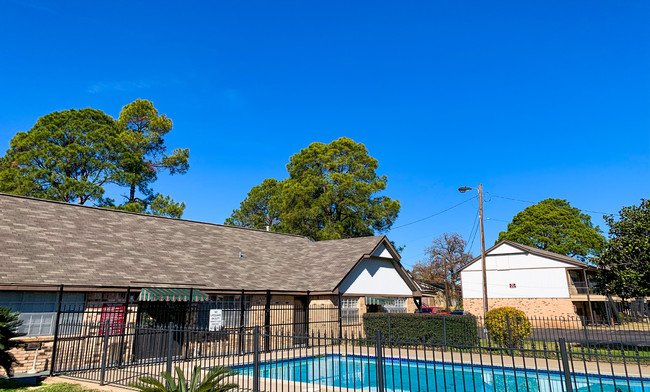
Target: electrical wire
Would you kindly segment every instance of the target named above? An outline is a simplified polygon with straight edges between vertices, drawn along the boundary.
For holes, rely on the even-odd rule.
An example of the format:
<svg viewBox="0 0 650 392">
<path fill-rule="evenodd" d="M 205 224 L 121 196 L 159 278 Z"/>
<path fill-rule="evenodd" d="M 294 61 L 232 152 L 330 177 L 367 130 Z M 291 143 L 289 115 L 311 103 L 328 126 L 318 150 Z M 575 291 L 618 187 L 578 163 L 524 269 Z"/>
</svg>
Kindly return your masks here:
<svg viewBox="0 0 650 392">
<path fill-rule="evenodd" d="M 527 203 L 532 205 L 533 204 L 537 204 L 536 202 L 532 201 L 514 198 L 496 195 L 492 194 L 488 192 L 484 192 L 489 194 L 493 197 L 509 200 Z M 581 211 L 585 212 L 601 214 L 607 215 L 611 215 L 611 213 L 599 211 L 588 210 L 582 209 Z"/>
<path fill-rule="evenodd" d="M 442 214 L 457 207 L 470 201 L 474 199 L 478 198 L 478 196 L 474 196 L 464 201 L 450 207 L 438 212 L 428 216 L 408 223 L 398 226 L 391 228 L 391 231 L 397 229 L 417 223 L 434 217 Z"/>
<path fill-rule="evenodd" d="M 473 224 L 471 229 L 470 232 L 469 236 L 466 238 L 470 239 L 473 232 L 474 232 L 476 224 L 477 224 L 479 215 L 479 210 L 477 207 L 477 210 Z"/>
<path fill-rule="evenodd" d="M 471 250 L 472 252 L 474 242 L 477 236 L 479 226 L 478 224 L 475 228 L 474 232 L 471 234 L 469 235 L 471 236 L 470 243 L 469 251 L 471 254 Z"/>
</svg>

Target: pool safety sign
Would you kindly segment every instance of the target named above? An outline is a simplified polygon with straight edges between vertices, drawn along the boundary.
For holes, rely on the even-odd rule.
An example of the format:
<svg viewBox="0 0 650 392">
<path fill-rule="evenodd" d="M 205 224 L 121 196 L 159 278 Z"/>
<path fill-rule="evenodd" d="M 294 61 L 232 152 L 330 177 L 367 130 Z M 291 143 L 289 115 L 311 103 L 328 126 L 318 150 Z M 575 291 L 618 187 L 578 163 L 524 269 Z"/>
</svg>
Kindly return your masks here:
<svg viewBox="0 0 650 392">
<path fill-rule="evenodd" d="M 218 331 L 222 329 L 223 325 L 223 311 L 220 309 L 211 309 L 209 313 L 209 331 Z"/>
</svg>

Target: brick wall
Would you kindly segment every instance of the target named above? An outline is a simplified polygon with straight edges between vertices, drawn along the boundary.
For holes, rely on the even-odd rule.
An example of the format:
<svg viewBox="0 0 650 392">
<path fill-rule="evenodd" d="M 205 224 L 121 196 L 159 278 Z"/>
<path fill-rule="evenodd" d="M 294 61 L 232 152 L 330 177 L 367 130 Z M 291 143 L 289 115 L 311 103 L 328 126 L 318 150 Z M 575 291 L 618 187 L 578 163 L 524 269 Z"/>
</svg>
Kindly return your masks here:
<svg viewBox="0 0 650 392">
<path fill-rule="evenodd" d="M 19 342 L 18 347 L 11 349 L 9 353 L 13 354 L 17 361 L 12 368 L 15 374 L 21 373 L 38 372 L 50 369 L 53 345 L 53 336 L 46 336 L 42 337 L 24 337 L 14 339 Z M 0 368 L 0 375 L 5 375 L 4 369 Z M 33 362 L 36 357 L 36 363 Z"/>
<path fill-rule="evenodd" d="M 517 299 L 488 298 L 489 310 L 501 307 L 513 307 L 523 311 L 529 318 L 554 317 L 577 317 L 572 300 L 568 298 L 541 298 L 531 299 L 527 298 Z M 464 310 L 476 316 L 483 316 L 483 301 L 481 298 L 464 299 L 463 304 Z"/>
</svg>

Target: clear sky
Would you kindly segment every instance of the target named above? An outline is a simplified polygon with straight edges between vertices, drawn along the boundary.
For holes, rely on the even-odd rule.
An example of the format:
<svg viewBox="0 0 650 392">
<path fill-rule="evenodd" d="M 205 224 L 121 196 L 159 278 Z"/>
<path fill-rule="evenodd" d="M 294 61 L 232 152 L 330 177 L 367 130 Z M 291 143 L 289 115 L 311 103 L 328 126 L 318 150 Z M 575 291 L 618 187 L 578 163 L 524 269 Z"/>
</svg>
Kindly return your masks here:
<svg viewBox="0 0 650 392">
<path fill-rule="evenodd" d="M 155 189 L 188 203 L 184 218 L 222 223 L 252 187 L 269 177 L 285 179 L 288 158 L 314 141 L 329 142 L 344 135 L 365 144 L 389 180 L 386 195 L 400 200 L 403 209 L 388 237 L 406 248 L 402 262 L 408 267 L 423 258 L 423 250 L 436 235 L 455 231 L 469 238 L 479 204 L 475 199 L 443 214 L 411 224 L 472 197 L 458 192 L 457 187 L 485 184 L 486 246 L 491 246 L 513 216 L 529 204 L 496 196 L 536 202 L 549 197 L 567 199 L 572 205 L 585 210 L 613 213 L 650 195 L 650 2 L 643 0 L 615 1 L 338 1 L 247 1 L 243 0 L 177 1 L 0 1 L 0 149 L 6 149 L 14 133 L 28 130 L 40 116 L 63 109 L 93 107 L 116 117 L 122 107 L 137 98 L 149 99 L 175 122 L 167 141 L 169 148 L 190 147 L 190 173 L 181 177 L 162 176 Z M 595 223 L 604 226 L 600 213 L 591 213 Z M 471 249 L 476 255 L 480 250 L 478 238 Z"/>
</svg>

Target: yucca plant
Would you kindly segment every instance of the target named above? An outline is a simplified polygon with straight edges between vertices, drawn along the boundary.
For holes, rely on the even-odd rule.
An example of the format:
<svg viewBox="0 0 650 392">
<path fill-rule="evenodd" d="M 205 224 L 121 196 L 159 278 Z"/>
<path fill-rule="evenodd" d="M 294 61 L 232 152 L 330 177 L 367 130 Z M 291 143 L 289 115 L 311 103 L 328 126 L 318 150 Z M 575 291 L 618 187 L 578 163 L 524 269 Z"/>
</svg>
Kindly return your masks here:
<svg viewBox="0 0 650 392">
<path fill-rule="evenodd" d="M 13 375 L 12 366 L 16 361 L 12 354 L 9 353 L 9 350 L 17 345 L 16 341 L 11 339 L 22 335 L 18 334 L 18 329 L 23 322 L 19 319 L 19 312 L 15 312 L 8 308 L 0 307 L 0 366 L 6 371 L 7 375 L 11 376 Z"/>
<path fill-rule="evenodd" d="M 143 392 L 226 392 L 238 387 L 238 384 L 225 382 L 226 378 L 238 374 L 229 369 L 222 367 L 212 367 L 201 380 L 201 366 L 197 365 L 194 368 L 191 376 L 189 380 L 185 377 L 183 370 L 179 367 L 175 367 L 175 371 L 177 375 L 178 381 L 168 372 L 161 372 L 160 376 L 162 380 L 152 377 L 143 377 L 139 378 L 139 383 L 133 383 L 129 385 Z"/>
</svg>

